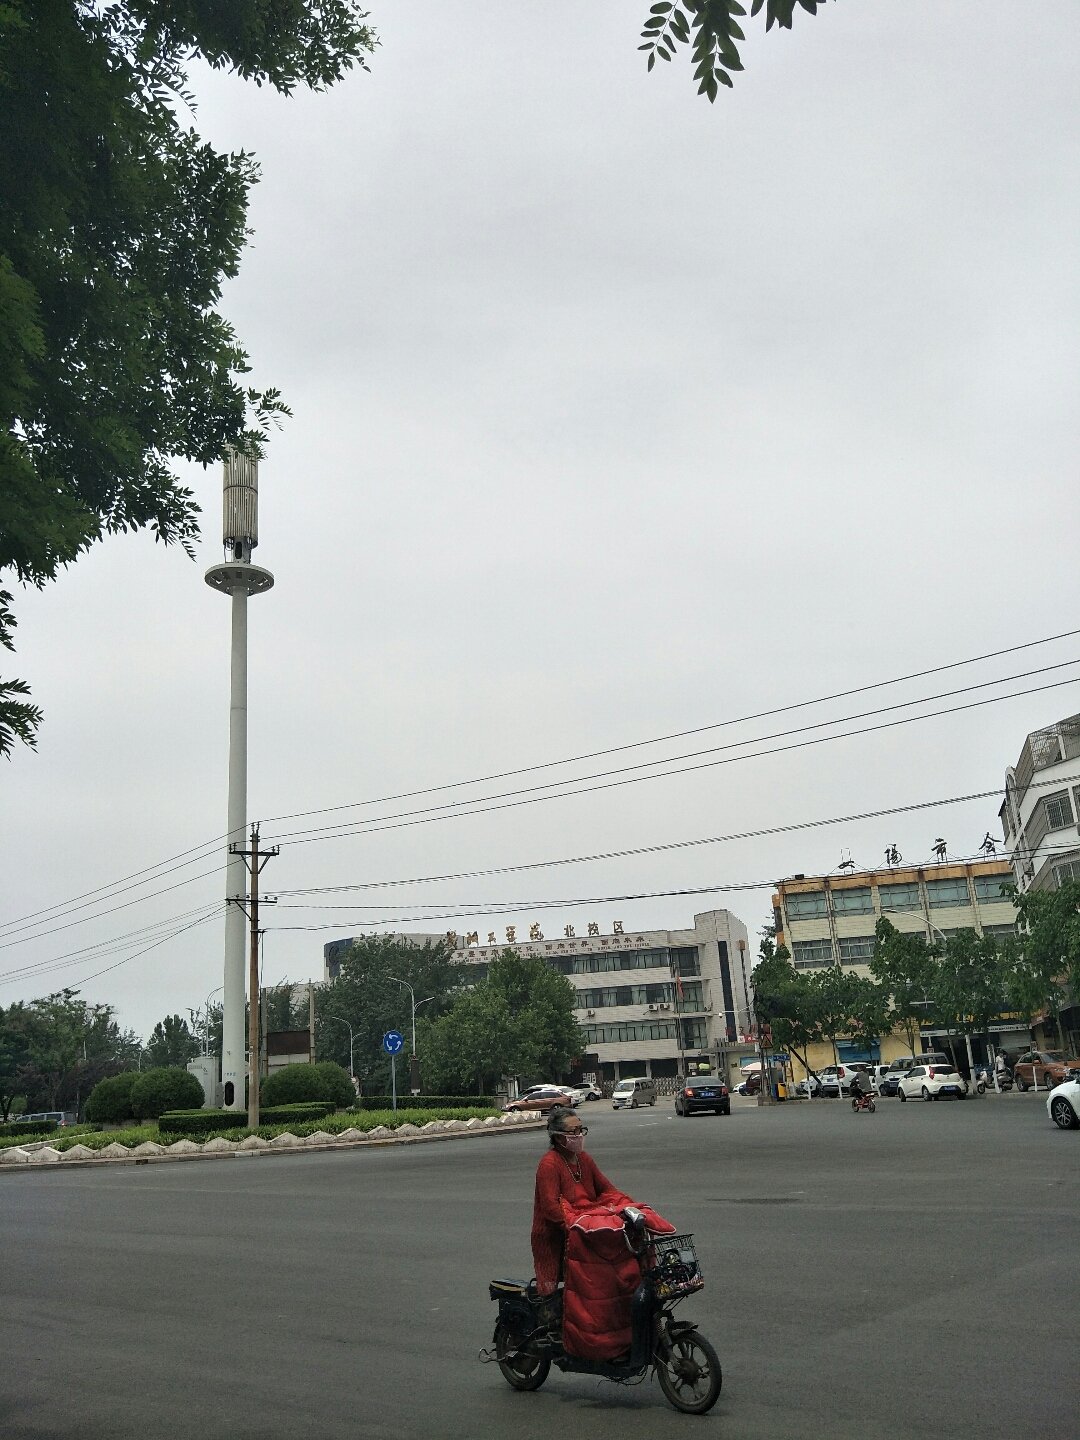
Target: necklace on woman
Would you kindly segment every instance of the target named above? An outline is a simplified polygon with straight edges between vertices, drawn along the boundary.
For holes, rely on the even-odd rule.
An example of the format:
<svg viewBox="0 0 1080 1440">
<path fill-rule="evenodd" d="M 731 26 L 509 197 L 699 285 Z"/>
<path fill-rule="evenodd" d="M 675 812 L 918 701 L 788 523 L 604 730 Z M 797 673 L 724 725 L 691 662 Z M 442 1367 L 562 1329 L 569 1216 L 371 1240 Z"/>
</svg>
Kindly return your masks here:
<svg viewBox="0 0 1080 1440">
<path fill-rule="evenodd" d="M 564 1161 L 570 1174 L 575 1181 L 580 1183 L 582 1179 L 581 1166 L 580 1158 L 577 1158 L 575 1164 L 572 1164 L 564 1152 L 560 1156 Z"/>
</svg>

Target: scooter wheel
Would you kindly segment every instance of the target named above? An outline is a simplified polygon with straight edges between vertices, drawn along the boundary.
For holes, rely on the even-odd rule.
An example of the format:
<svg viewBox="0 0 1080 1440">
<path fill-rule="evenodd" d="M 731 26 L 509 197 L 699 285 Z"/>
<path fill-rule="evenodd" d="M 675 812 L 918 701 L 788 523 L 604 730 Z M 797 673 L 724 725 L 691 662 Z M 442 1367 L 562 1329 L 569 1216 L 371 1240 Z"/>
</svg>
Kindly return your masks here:
<svg viewBox="0 0 1080 1440">
<path fill-rule="evenodd" d="M 501 1322 L 496 1329 L 495 1344 L 500 1371 L 512 1388 L 521 1391 L 537 1390 L 545 1381 L 550 1370 L 550 1357 L 530 1354 L 519 1350 L 520 1336 Z"/>
<path fill-rule="evenodd" d="M 655 1357 L 656 1376 L 666 1398 L 679 1411 L 690 1414 L 704 1414 L 714 1405 L 721 1391 L 722 1375 L 719 1359 L 712 1345 L 695 1330 L 686 1330 L 672 1337 L 666 1358 Z"/>
<path fill-rule="evenodd" d="M 871 1113 L 876 1113 L 876 1105 L 875 1101 L 871 1097 L 868 1107 Z"/>
</svg>

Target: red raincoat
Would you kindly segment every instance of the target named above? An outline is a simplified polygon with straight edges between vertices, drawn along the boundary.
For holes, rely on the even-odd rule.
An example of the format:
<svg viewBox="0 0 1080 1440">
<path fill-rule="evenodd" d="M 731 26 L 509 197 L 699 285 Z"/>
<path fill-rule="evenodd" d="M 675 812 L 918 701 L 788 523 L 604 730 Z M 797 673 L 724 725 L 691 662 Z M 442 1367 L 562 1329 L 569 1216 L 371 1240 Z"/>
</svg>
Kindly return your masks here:
<svg viewBox="0 0 1080 1440">
<path fill-rule="evenodd" d="M 640 1261 L 627 1249 L 620 1210 L 637 1202 L 611 1185 L 587 1152 L 575 1157 L 573 1163 L 553 1148 L 545 1154 L 537 1168 L 532 1241 L 537 1287 L 541 1294 L 551 1293 L 561 1275 L 565 1283 L 563 1303 L 563 1343 L 568 1354 L 590 1359 L 611 1359 L 630 1349 L 631 1300 L 640 1281 Z M 672 1234 L 674 1227 L 648 1207 L 639 1205 L 650 1231 Z"/>
</svg>

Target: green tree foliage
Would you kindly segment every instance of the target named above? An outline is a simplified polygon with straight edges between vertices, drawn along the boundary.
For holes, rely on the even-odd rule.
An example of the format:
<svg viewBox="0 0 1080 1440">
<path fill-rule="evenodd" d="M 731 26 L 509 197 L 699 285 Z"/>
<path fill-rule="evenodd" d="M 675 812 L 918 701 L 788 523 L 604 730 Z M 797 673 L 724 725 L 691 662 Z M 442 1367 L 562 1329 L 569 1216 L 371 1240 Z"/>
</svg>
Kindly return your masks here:
<svg viewBox="0 0 1080 1440">
<path fill-rule="evenodd" d="M 201 1106 L 204 1099 L 202 1086 L 197 1077 L 184 1069 L 176 1067 L 158 1067 L 138 1073 L 130 1092 L 131 1111 L 136 1119 L 155 1119 L 166 1110 L 183 1110 Z"/>
<path fill-rule="evenodd" d="M 766 932 L 759 945 L 760 958 L 752 973 L 755 1011 L 759 1024 L 768 1025 L 775 1047 L 796 1054 L 807 1070 L 811 1069 L 806 1057 L 807 1047 L 820 1039 L 815 997 L 809 986 L 807 976 L 795 970 L 786 946 L 775 947 L 771 932 Z"/>
<path fill-rule="evenodd" d="M 354 1034 L 354 1067 L 365 1093 L 391 1093 L 390 1059 L 382 1049 L 382 1036 L 393 1028 L 404 1034 L 407 1050 L 411 1043 L 411 1007 L 409 993 L 402 981 L 412 985 L 417 1003 L 434 997 L 418 1011 L 418 1018 L 438 1016 L 446 1009 L 456 988 L 462 983 L 462 968 L 450 960 L 444 942 L 417 946 L 394 936 L 372 935 L 356 939 L 342 960 L 338 977 L 316 991 L 315 1055 L 320 1059 L 332 1059 L 349 1069 L 349 1026 Z M 403 1083 L 401 1056 L 398 1063 L 399 1085 Z"/>
<path fill-rule="evenodd" d="M 574 991 L 569 981 L 539 957 L 522 956 L 509 949 L 491 964 L 486 979 L 457 996 L 446 1015 L 424 1024 L 419 1050 L 430 1089 L 443 1093 L 490 1093 L 505 1074 L 556 1080 L 582 1052 L 585 1038 L 574 1014 Z"/>
<path fill-rule="evenodd" d="M 746 36 L 738 21 L 747 11 L 737 0 L 660 0 L 651 6 L 642 33 L 640 49 L 647 53 L 648 70 L 652 70 L 657 58 L 669 62 L 680 47 L 689 47 L 699 92 L 715 102 L 719 86 L 733 87 L 732 74 L 743 69 L 738 46 Z M 791 28 L 796 5 L 814 16 L 824 0 L 751 0 L 751 15 L 755 16 L 765 7 L 767 27 Z"/>
<path fill-rule="evenodd" d="M 95 1085 L 88 1098 L 86 1106 L 86 1119 L 95 1123 L 114 1124 L 133 1118 L 131 1094 L 133 1086 L 139 1077 L 139 1072 L 130 1070 L 102 1080 Z"/>
<path fill-rule="evenodd" d="M 201 1053 L 220 1056 L 222 1052 L 223 1007 L 219 1002 L 193 1010 L 188 1009 L 188 1027 L 197 1045 L 196 1054 Z M 246 1025 L 246 1006 L 245 1008 L 245 1027 Z"/>
<path fill-rule="evenodd" d="M 78 1109 L 99 1079 L 135 1065 L 141 1047 L 133 1032 L 119 1030 L 111 1005 L 88 1005 L 72 990 L 67 989 L 28 1003 L 18 1003 L 8 1008 L 7 1021 L 26 1040 L 26 1058 L 20 1074 L 28 1109 Z"/>
<path fill-rule="evenodd" d="M 952 1036 L 987 1034 L 991 1020 L 1006 1008 L 1006 977 L 1003 953 L 993 936 L 978 936 L 973 929 L 964 929 L 948 939 L 937 960 L 930 990 L 933 1018 Z"/>
<path fill-rule="evenodd" d="M 352 1104 L 355 1094 L 348 1072 L 336 1063 L 328 1061 L 315 1064 L 297 1064 L 286 1066 L 274 1071 L 262 1081 L 260 1088 L 260 1105 L 264 1108 L 297 1103 L 310 1100 L 327 1100 L 342 1108 Z"/>
<path fill-rule="evenodd" d="M 881 983 L 891 997 L 891 1021 L 903 1028 L 910 1052 L 914 1055 L 922 1021 L 931 1018 L 932 993 L 937 977 L 937 957 L 921 933 L 901 932 L 884 916 L 875 926 L 875 948 L 869 967 L 874 978 Z"/>
<path fill-rule="evenodd" d="M 322 90 L 365 59 L 376 39 L 353 0 L 17 0 L 0 6 L 0 398 L 0 573 L 39 587 L 106 533 L 152 528 L 157 538 L 190 547 L 197 530 L 195 498 L 171 474 L 172 461 L 217 462 L 231 444 L 257 454 L 271 422 L 286 411 L 276 391 L 245 388 L 247 357 L 218 309 L 223 280 L 235 274 L 246 238 L 246 201 L 258 170 L 248 153 L 218 154 L 192 130 L 185 67 L 196 58 L 287 94 L 300 84 Z M 18 740 L 32 745 L 41 716 L 20 680 L 0 682 L 0 755 Z M 11 593 L 0 589 L 0 645 L 12 649 Z"/>
<path fill-rule="evenodd" d="M 26 1073 L 29 1057 L 29 1041 L 18 1012 L 21 1007 L 12 1006 L 8 1012 L 0 1005 L 0 1122 L 6 1122 L 10 1115 L 12 1105 L 17 1095 L 22 1093 L 26 1084 Z"/>
<path fill-rule="evenodd" d="M 180 1015 L 169 1015 L 157 1023 L 145 1047 L 144 1056 L 151 1066 L 159 1067 L 184 1066 L 198 1053 L 200 1048 L 186 1021 Z"/>
<path fill-rule="evenodd" d="M 1029 1020 L 1045 1009 L 1054 1020 L 1059 1045 L 1064 1046 L 1059 1013 L 1071 995 L 1073 1004 L 1080 1000 L 1080 881 L 1069 881 L 1056 890 L 1018 892 L 1015 887 L 1007 887 L 1006 892 L 1017 910 L 1017 937 L 1006 946 L 1006 988 L 1010 1003 Z"/>
</svg>

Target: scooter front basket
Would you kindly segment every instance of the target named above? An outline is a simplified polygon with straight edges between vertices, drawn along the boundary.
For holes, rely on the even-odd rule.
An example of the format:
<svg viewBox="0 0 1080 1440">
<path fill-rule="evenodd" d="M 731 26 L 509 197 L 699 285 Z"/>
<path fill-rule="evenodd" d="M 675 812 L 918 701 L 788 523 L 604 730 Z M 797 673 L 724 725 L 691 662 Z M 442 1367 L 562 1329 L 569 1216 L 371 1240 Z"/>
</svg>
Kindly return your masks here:
<svg viewBox="0 0 1080 1440">
<path fill-rule="evenodd" d="M 646 1273 L 659 1300 L 666 1300 L 689 1295 L 703 1288 L 704 1278 L 696 1253 L 692 1234 L 656 1236 L 650 1246 Z"/>
</svg>

